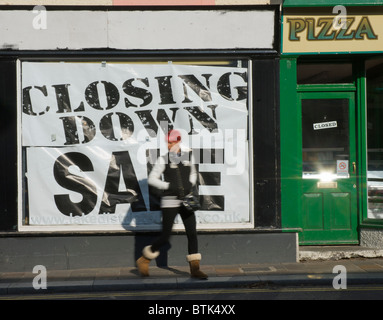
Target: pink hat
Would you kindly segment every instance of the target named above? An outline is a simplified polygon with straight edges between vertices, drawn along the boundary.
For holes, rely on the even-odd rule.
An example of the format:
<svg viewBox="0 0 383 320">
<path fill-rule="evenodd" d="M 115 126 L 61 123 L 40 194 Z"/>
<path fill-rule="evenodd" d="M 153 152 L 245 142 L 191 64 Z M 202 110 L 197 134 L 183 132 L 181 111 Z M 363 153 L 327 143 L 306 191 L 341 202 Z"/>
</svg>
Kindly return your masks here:
<svg viewBox="0 0 383 320">
<path fill-rule="evenodd" d="M 166 141 L 169 142 L 176 142 L 181 141 L 181 133 L 177 130 L 171 130 L 168 133 L 167 137 L 166 135 Z"/>
</svg>

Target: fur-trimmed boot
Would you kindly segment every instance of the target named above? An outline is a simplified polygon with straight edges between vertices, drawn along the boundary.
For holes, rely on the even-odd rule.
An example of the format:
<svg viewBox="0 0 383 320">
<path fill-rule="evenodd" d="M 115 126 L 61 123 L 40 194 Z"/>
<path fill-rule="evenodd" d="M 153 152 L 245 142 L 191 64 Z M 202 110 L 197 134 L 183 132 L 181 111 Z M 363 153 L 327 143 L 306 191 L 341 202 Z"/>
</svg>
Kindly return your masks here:
<svg viewBox="0 0 383 320">
<path fill-rule="evenodd" d="M 207 275 L 200 270 L 200 266 L 201 254 L 199 253 L 195 253 L 197 254 L 193 254 L 187 255 L 187 261 L 189 262 L 190 268 L 191 277 L 193 278 L 202 279 L 207 279 L 208 277 Z"/>
<path fill-rule="evenodd" d="M 145 246 L 142 252 L 143 255 L 136 261 L 137 268 L 141 276 L 146 277 L 144 276 L 149 276 L 149 265 L 150 261 L 158 257 L 159 255 L 159 251 L 153 252 L 152 253 L 151 246 Z"/>
</svg>

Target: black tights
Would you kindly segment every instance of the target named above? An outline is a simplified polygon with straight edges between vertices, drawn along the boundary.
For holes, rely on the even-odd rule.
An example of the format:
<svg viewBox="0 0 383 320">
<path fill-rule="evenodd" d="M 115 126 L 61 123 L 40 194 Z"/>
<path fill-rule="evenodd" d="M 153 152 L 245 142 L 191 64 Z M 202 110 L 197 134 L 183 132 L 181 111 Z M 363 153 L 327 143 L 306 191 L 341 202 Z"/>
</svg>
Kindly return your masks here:
<svg viewBox="0 0 383 320">
<path fill-rule="evenodd" d="M 182 219 L 185 229 L 188 241 L 188 253 L 193 254 L 198 253 L 198 244 L 196 226 L 196 220 L 194 212 L 188 210 L 182 206 L 181 207 L 171 208 L 162 208 L 162 232 L 159 238 L 156 239 L 151 246 L 151 251 L 155 252 L 159 250 L 161 246 L 167 243 L 170 237 L 175 217 L 179 213 Z"/>
</svg>

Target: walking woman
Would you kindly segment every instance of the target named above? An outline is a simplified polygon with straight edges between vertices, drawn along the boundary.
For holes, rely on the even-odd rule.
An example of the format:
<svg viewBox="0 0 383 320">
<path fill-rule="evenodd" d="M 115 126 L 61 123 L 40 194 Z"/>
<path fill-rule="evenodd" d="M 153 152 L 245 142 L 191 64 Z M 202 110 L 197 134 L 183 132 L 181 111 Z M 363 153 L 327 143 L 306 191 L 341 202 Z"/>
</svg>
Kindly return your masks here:
<svg viewBox="0 0 383 320">
<path fill-rule="evenodd" d="M 142 256 L 136 261 L 137 267 L 142 276 L 149 276 L 149 265 L 150 261 L 158 257 L 160 248 L 167 243 L 170 237 L 175 217 L 179 213 L 182 219 L 185 229 L 188 241 L 188 254 L 186 258 L 190 266 L 191 277 L 201 279 L 206 279 L 209 277 L 200 270 L 200 265 L 201 255 L 198 251 L 198 244 L 196 226 L 196 219 L 194 211 L 185 208 L 182 204 L 183 198 L 192 191 L 192 186 L 196 184 L 197 180 L 197 171 L 192 157 L 191 150 L 181 150 L 181 133 L 177 130 L 170 130 L 166 138 L 169 152 L 164 156 L 159 157 L 148 177 L 148 183 L 152 186 L 163 191 L 161 200 L 162 218 L 162 231 L 160 236 L 150 245 L 145 247 L 142 252 Z"/>
</svg>

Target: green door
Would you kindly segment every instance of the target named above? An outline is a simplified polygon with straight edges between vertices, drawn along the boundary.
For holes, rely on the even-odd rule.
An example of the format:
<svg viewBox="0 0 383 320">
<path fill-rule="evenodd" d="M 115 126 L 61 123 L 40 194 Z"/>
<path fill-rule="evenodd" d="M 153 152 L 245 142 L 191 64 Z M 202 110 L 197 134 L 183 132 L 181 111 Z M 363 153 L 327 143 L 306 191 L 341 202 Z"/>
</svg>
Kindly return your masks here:
<svg viewBox="0 0 383 320">
<path fill-rule="evenodd" d="M 301 92 L 299 96 L 299 104 L 301 108 L 302 122 L 302 209 L 302 235 L 301 244 L 341 244 L 358 243 L 357 222 L 357 182 L 355 100 L 355 94 L 351 92 Z"/>
</svg>

